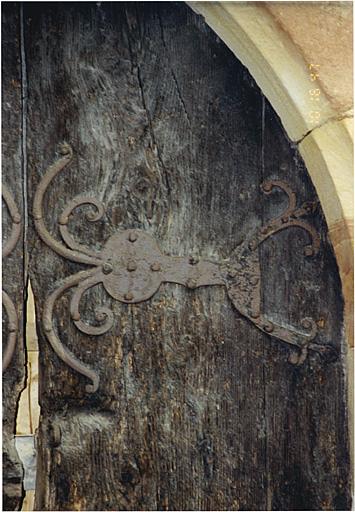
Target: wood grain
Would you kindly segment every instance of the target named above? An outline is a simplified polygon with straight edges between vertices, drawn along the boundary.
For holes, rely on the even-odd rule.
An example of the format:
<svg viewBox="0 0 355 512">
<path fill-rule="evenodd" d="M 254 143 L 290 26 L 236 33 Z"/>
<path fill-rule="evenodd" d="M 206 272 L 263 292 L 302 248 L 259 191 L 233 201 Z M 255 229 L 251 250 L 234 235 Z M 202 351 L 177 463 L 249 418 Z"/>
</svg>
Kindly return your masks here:
<svg viewBox="0 0 355 512">
<path fill-rule="evenodd" d="M 73 325 L 68 311 L 70 293 L 58 301 L 54 320 L 64 345 L 101 374 L 100 390 L 91 397 L 84 392 L 87 381 L 62 363 L 52 351 L 39 322 L 41 417 L 39 435 L 39 462 L 36 506 L 37 510 L 337 510 L 349 508 L 349 468 L 340 281 L 321 208 L 310 219 L 322 236 L 321 253 L 313 259 L 304 259 L 302 249 L 308 238 L 299 230 L 286 230 L 262 248 L 264 310 L 276 319 L 297 326 L 303 316 L 314 316 L 323 326 L 321 339 L 337 348 L 338 358 L 327 362 L 314 353 L 300 369 L 288 364 L 289 347 L 262 333 L 234 310 L 222 286 L 193 290 L 165 283 L 151 300 L 133 306 L 112 301 L 100 286 L 87 293 L 81 307 L 86 320 L 94 323 L 94 306 L 104 304 L 112 308 L 116 317 L 113 330 L 100 337 L 82 335 Z M 300 202 L 315 199 L 315 192 L 297 150 L 288 140 L 279 121 L 246 70 L 209 28 L 184 3 L 113 3 L 39 4 L 25 4 L 26 45 L 30 91 L 28 115 L 29 190 L 32 197 L 46 168 L 55 160 L 59 142 L 68 141 L 75 150 L 74 162 L 52 184 L 46 199 L 46 224 L 59 240 L 57 220 L 69 200 L 79 193 L 92 193 L 108 207 L 104 220 L 89 226 L 82 211 L 69 222 L 76 239 L 99 251 L 107 239 L 119 229 L 142 228 L 154 236 L 164 252 L 176 255 L 195 254 L 212 261 L 223 261 L 249 233 L 283 209 L 285 198 L 279 193 L 263 198 L 258 185 L 267 177 L 286 179 L 297 191 Z M 85 267 L 56 256 L 31 230 L 31 276 L 39 319 L 46 296 L 66 278 Z M 60 431 L 60 443 L 51 433 Z"/>
<path fill-rule="evenodd" d="M 24 386 L 25 374 L 25 355 L 23 343 L 23 322 L 25 277 L 24 243 L 23 232 L 16 246 L 9 256 L 3 259 L 2 274 L 2 286 L 14 303 L 20 323 L 15 350 L 12 359 L 3 376 L 3 506 L 4 510 L 20 510 L 23 497 L 22 480 L 23 473 L 22 466 L 15 448 L 16 413 L 20 394 Z M 22 85 L 20 53 L 20 8 L 18 3 L 4 3 L 2 7 L 2 183 L 8 188 L 16 203 L 18 209 L 22 217 L 24 212 L 23 199 L 22 134 Z M 11 218 L 3 200 L 2 213 L 3 245 L 9 239 L 12 225 Z M 6 346 L 8 332 L 8 320 L 6 312 L 3 316 L 2 336 L 4 349 Z"/>
</svg>

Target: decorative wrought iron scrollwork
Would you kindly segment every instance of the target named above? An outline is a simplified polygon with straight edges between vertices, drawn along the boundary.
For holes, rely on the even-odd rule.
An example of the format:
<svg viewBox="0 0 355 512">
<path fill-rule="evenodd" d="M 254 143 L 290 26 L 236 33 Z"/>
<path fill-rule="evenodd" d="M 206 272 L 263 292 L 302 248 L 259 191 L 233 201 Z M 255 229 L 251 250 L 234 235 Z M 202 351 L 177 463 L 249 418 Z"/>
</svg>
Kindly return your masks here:
<svg viewBox="0 0 355 512">
<path fill-rule="evenodd" d="M 2 294 L 2 302 L 7 314 L 8 322 L 8 331 L 6 347 L 3 354 L 2 365 L 2 371 L 4 372 L 11 362 L 15 349 L 18 332 L 18 317 L 14 303 L 7 293 L 3 289 Z M 6 185 L 2 184 L 2 196 L 5 202 L 12 221 L 12 226 L 11 233 L 3 248 L 2 254 L 4 258 L 10 255 L 15 248 L 21 235 L 22 226 L 20 213 L 12 196 Z"/>
<path fill-rule="evenodd" d="M 99 385 L 99 377 L 97 373 L 76 358 L 61 342 L 53 326 L 53 311 L 56 300 L 70 288 L 75 288 L 70 303 L 70 313 L 75 326 L 81 331 L 89 335 L 102 335 L 113 326 L 113 312 L 107 308 L 99 308 L 95 313 L 100 326 L 91 326 L 82 321 L 79 306 L 83 293 L 100 283 L 112 298 L 127 304 L 133 304 L 147 300 L 154 295 L 163 282 L 177 283 L 192 289 L 202 286 L 213 285 L 225 286 L 235 308 L 263 332 L 296 348 L 297 352 L 291 354 L 289 362 L 299 365 L 303 363 L 310 349 L 321 353 L 327 350 L 326 346 L 312 343 L 317 334 L 317 323 L 311 318 L 304 318 L 301 322 L 301 330 L 290 326 L 278 325 L 261 312 L 261 277 L 258 247 L 269 237 L 286 228 L 301 228 L 309 234 L 312 243 L 305 248 L 305 256 L 315 255 L 320 249 L 320 240 L 316 230 L 301 218 L 309 212 L 309 205 L 297 206 L 296 196 L 287 183 L 277 180 L 264 182 L 261 189 L 268 195 L 276 186 L 288 195 L 289 203 L 283 214 L 269 222 L 239 246 L 227 263 L 220 264 L 187 257 L 172 257 L 163 254 L 152 236 L 143 231 L 134 229 L 117 232 L 109 238 L 101 251 L 96 252 L 85 246 L 76 242 L 68 230 L 68 222 L 75 209 L 83 205 L 90 205 L 96 209 L 87 219 L 92 223 L 104 217 L 104 206 L 95 198 L 81 195 L 73 199 L 64 210 L 59 219 L 59 229 L 64 244 L 54 239 L 45 226 L 43 218 L 42 205 L 45 192 L 52 181 L 73 159 L 73 151 L 70 145 L 62 144 L 60 148 L 61 156 L 45 173 L 35 195 L 33 212 L 36 228 L 41 239 L 58 254 L 73 261 L 95 267 L 69 277 L 46 299 L 43 315 L 43 325 L 48 340 L 59 357 L 72 368 L 91 380 L 92 384 L 85 386 L 88 392 L 95 392 Z"/>
</svg>

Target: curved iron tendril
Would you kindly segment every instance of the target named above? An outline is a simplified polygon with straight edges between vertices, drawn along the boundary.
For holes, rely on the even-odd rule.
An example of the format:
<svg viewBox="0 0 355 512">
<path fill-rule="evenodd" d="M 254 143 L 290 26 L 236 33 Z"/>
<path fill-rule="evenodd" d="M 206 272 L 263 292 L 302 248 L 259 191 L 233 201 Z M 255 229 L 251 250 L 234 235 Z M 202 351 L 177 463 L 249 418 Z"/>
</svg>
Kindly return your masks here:
<svg viewBox="0 0 355 512">
<path fill-rule="evenodd" d="M 86 215 L 87 220 L 90 222 L 95 222 L 101 219 L 105 212 L 104 206 L 96 198 L 80 195 L 72 200 L 67 206 L 59 218 L 59 230 L 64 241 L 69 248 L 82 253 L 90 257 L 101 260 L 100 255 L 83 245 L 76 242 L 68 230 L 67 224 L 70 216 L 76 208 L 85 205 L 90 205 L 95 207 L 97 211 Z"/>
<path fill-rule="evenodd" d="M 96 310 L 96 320 L 103 323 L 99 326 L 93 326 L 85 324 L 81 319 L 81 316 L 79 310 L 79 305 L 82 297 L 85 292 L 92 287 L 102 282 L 102 276 L 100 272 L 96 272 L 95 274 L 85 279 L 76 289 L 71 299 L 70 308 L 71 316 L 77 328 L 84 333 L 90 335 L 102 335 L 112 328 L 114 318 L 113 313 L 109 308 L 101 307 Z"/>
<path fill-rule="evenodd" d="M 287 194 L 289 202 L 288 206 L 281 215 L 273 219 L 266 225 L 261 228 L 257 236 L 257 240 L 252 244 L 255 248 L 262 243 L 268 238 L 278 232 L 291 227 L 297 227 L 302 229 L 308 233 L 311 239 L 311 245 L 306 246 L 304 252 L 305 256 L 312 256 L 318 253 L 320 246 L 320 239 L 318 234 L 314 228 L 308 223 L 297 219 L 309 213 L 306 208 L 297 208 L 296 203 L 296 195 L 290 188 L 288 184 L 280 180 L 270 180 L 262 183 L 261 187 L 265 194 L 270 194 L 274 188 L 279 188 Z"/>
<path fill-rule="evenodd" d="M 3 183 L 2 188 L 2 196 L 6 204 L 10 214 L 13 223 L 12 228 L 11 234 L 2 251 L 3 258 L 7 257 L 13 250 L 17 244 L 20 236 L 22 227 L 21 224 L 21 217 L 18 209 L 12 196 L 7 187 Z"/>
<path fill-rule="evenodd" d="M 101 261 L 99 258 L 85 254 L 77 250 L 69 249 L 53 238 L 46 228 L 43 218 L 43 200 L 45 192 L 53 180 L 73 159 L 73 150 L 69 144 L 64 143 L 60 147 L 61 158 L 49 167 L 37 188 L 34 199 L 33 210 L 34 223 L 37 231 L 43 242 L 61 256 L 75 262 L 91 265 L 100 265 Z"/>
<path fill-rule="evenodd" d="M 12 359 L 15 349 L 18 330 L 18 318 L 16 310 L 14 304 L 6 292 L 2 290 L 2 301 L 8 316 L 8 329 L 7 344 L 3 355 L 2 364 L 2 371 L 5 371 L 9 365 Z"/>
<path fill-rule="evenodd" d="M 15 349 L 18 331 L 18 318 L 15 306 L 8 294 L 4 291 L 2 291 L 2 299 L 8 318 L 8 329 L 7 344 L 3 355 L 2 366 L 2 371 L 4 372 L 11 362 Z M 10 236 L 2 250 L 3 258 L 9 256 L 16 246 L 20 237 L 22 227 L 21 216 L 14 200 L 9 190 L 6 185 L 2 184 L 2 196 L 9 211 L 12 222 L 12 227 Z"/>
<path fill-rule="evenodd" d="M 91 380 L 92 384 L 86 386 L 86 391 L 91 393 L 97 391 L 99 384 L 99 378 L 98 374 L 76 358 L 61 342 L 53 327 L 53 311 L 56 300 L 69 289 L 77 285 L 82 281 L 92 276 L 96 269 L 90 269 L 92 270 L 78 272 L 78 273 L 65 279 L 60 287 L 57 288 L 45 301 L 43 313 L 43 325 L 46 336 L 52 347 L 56 353 L 66 364 L 79 373 L 85 376 Z"/>
</svg>

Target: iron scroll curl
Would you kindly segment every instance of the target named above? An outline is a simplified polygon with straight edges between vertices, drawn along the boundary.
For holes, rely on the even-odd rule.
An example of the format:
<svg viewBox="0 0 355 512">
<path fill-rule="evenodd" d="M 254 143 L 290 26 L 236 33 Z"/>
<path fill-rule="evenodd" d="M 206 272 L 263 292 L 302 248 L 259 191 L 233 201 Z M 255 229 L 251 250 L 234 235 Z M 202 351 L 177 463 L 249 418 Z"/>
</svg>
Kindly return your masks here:
<svg viewBox="0 0 355 512">
<path fill-rule="evenodd" d="M 15 350 L 19 327 L 19 322 L 16 308 L 12 300 L 4 289 L 2 292 L 2 301 L 8 320 L 8 330 L 6 346 L 3 354 L 2 363 L 2 371 L 5 372 L 9 365 L 13 357 Z M 12 227 L 10 236 L 3 246 L 2 255 L 4 259 L 9 256 L 15 248 L 20 238 L 22 227 L 21 216 L 13 197 L 6 185 L 2 183 L 2 197 L 6 205 L 10 215 L 12 223 Z"/>
<path fill-rule="evenodd" d="M 168 256 L 162 253 L 157 243 L 149 233 L 138 229 L 119 230 L 110 237 L 99 252 L 77 242 L 69 232 L 68 223 L 75 210 L 84 205 L 90 205 L 94 210 L 86 219 L 90 222 L 95 222 L 103 218 L 106 209 L 97 198 L 86 195 L 80 195 L 71 200 L 59 218 L 59 230 L 62 240 L 55 240 L 45 226 L 43 212 L 43 199 L 46 191 L 56 176 L 71 164 L 73 157 L 73 148 L 66 142 L 60 146 L 60 158 L 49 167 L 41 179 L 34 198 L 33 213 L 36 229 L 42 241 L 61 257 L 91 267 L 67 278 L 46 298 L 43 314 L 43 324 L 46 337 L 59 358 L 74 370 L 88 378 L 92 382 L 85 387 L 87 392 L 92 393 L 98 389 L 100 380 L 97 372 L 82 362 L 62 344 L 53 324 L 53 313 L 56 300 L 69 290 L 73 290 L 70 305 L 70 315 L 77 329 L 86 334 L 94 336 L 102 335 L 110 330 L 114 321 L 113 312 L 108 308 L 98 308 L 95 313 L 99 326 L 88 325 L 80 317 L 80 302 L 84 293 L 94 286 L 102 285 L 111 298 L 127 304 L 133 304 L 148 300 L 155 294 L 163 282 L 179 284 L 194 289 L 203 286 L 225 286 L 229 297 L 237 311 L 263 332 L 292 346 L 294 350 L 289 357 L 290 363 L 299 365 L 304 362 L 310 350 L 322 353 L 327 350 L 327 346 L 313 342 L 318 332 L 316 321 L 308 317 L 301 320 L 301 329 L 272 322 L 262 311 L 261 298 L 261 274 L 258 248 L 268 238 L 287 228 L 298 228 L 307 232 L 311 243 L 305 247 L 305 257 L 316 255 L 320 248 L 320 239 L 315 229 L 302 218 L 310 212 L 306 204 L 298 208 L 296 195 L 287 183 L 280 180 L 265 181 L 261 186 L 264 193 L 270 194 L 275 187 L 280 189 L 288 196 L 288 205 L 282 214 L 263 226 L 241 244 L 227 262 L 219 263 L 187 257 Z"/>
</svg>

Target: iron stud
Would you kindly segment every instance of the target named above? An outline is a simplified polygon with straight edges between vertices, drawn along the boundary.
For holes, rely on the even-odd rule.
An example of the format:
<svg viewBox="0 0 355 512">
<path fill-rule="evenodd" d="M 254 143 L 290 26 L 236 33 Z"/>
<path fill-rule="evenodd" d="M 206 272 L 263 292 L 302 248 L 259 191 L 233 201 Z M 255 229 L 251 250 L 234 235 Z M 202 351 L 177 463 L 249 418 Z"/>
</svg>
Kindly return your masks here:
<svg viewBox="0 0 355 512">
<path fill-rule="evenodd" d="M 9 322 L 8 328 L 9 332 L 16 332 L 17 330 L 17 326 L 15 322 Z"/>
<path fill-rule="evenodd" d="M 274 185 L 270 182 L 264 182 L 262 185 L 263 190 L 266 192 L 270 192 L 272 190 L 273 186 Z"/>
<path fill-rule="evenodd" d="M 312 325 L 310 321 L 308 319 L 304 319 L 303 318 L 302 325 L 305 329 L 310 329 Z"/>
<path fill-rule="evenodd" d="M 191 255 L 190 257 L 189 255 L 189 262 L 191 265 L 195 265 L 199 263 L 199 258 L 196 257 Z"/>
<path fill-rule="evenodd" d="M 112 272 L 113 270 L 113 268 L 111 264 L 109 263 L 104 263 L 102 267 L 102 270 L 104 274 L 108 274 Z"/>
<path fill-rule="evenodd" d="M 135 271 L 137 268 L 137 264 L 133 261 L 129 261 L 131 262 L 128 262 L 127 266 L 127 270 L 130 272 Z"/>
<path fill-rule="evenodd" d="M 268 324 L 264 324 L 264 330 L 268 333 L 269 333 L 273 332 L 274 328 L 275 327 L 271 324 L 273 323 L 266 323 Z"/>
</svg>

